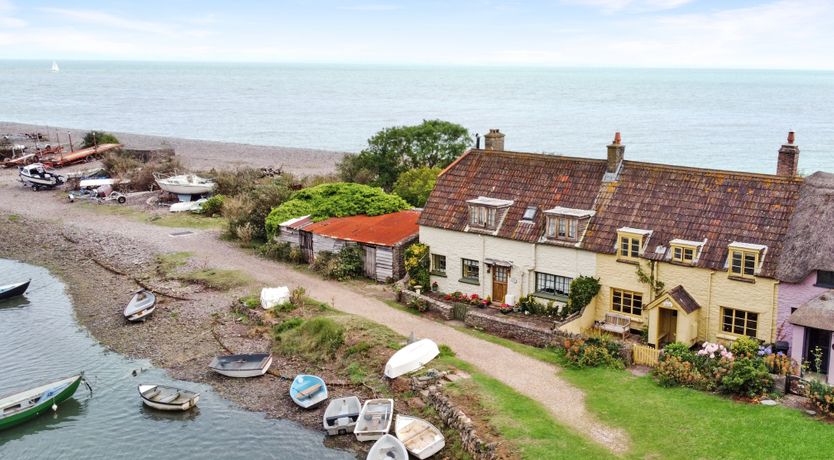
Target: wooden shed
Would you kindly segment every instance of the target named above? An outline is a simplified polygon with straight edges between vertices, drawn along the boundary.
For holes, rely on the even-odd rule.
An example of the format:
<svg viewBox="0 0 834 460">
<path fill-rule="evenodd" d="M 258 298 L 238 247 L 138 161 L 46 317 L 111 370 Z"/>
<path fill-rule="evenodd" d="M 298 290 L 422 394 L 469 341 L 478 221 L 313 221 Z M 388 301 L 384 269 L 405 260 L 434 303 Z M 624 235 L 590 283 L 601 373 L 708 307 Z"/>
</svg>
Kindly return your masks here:
<svg viewBox="0 0 834 460">
<path fill-rule="evenodd" d="M 311 263 L 317 254 L 323 251 L 337 252 L 347 245 L 359 245 L 363 250 L 363 260 L 365 275 L 380 282 L 399 279 L 405 275 L 404 260 L 404 251 L 407 246 L 417 241 L 419 232 L 417 221 L 420 215 L 419 211 L 410 210 L 378 216 L 369 216 L 363 215 L 328 219 L 314 224 L 307 216 L 282 223 L 279 239 L 301 247 L 305 254 L 306 260 Z"/>
</svg>

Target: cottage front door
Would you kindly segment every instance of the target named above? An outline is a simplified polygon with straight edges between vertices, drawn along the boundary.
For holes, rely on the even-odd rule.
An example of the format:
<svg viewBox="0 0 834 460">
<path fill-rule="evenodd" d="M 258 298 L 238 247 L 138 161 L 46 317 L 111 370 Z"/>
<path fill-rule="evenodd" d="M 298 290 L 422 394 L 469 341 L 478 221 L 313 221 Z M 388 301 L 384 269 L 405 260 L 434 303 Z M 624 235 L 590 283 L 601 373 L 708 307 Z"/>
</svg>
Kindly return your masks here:
<svg viewBox="0 0 834 460">
<path fill-rule="evenodd" d="M 831 346 L 831 332 L 813 328 L 805 328 L 805 343 L 803 359 L 809 363 L 809 368 L 811 372 L 815 372 L 821 374 L 827 374 L 828 370 L 829 358 Z M 817 368 L 817 361 L 819 361 L 819 368 Z"/>
<path fill-rule="evenodd" d="M 499 303 L 503 303 L 507 292 L 507 282 L 509 277 L 510 267 L 492 266 L 492 301 Z"/>
</svg>

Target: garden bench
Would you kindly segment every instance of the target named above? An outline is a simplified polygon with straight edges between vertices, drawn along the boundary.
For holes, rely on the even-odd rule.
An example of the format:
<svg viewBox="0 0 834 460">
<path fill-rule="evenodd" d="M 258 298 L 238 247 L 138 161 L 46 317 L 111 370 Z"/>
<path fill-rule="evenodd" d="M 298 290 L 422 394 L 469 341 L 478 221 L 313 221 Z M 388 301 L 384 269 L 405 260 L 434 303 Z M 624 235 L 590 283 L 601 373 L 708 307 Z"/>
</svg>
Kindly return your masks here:
<svg viewBox="0 0 834 460">
<path fill-rule="evenodd" d="M 614 313 L 606 313 L 604 321 L 598 324 L 598 328 L 605 331 L 620 334 L 624 339 L 629 332 L 631 325 L 631 318 L 627 316 Z"/>
</svg>

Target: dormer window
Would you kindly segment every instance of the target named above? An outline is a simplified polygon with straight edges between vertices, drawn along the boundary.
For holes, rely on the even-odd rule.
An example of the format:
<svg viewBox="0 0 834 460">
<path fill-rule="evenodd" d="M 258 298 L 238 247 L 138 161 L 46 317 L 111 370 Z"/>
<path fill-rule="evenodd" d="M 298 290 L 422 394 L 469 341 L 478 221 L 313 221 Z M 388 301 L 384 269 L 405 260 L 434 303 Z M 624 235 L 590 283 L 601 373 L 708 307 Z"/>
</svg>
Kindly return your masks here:
<svg viewBox="0 0 834 460">
<path fill-rule="evenodd" d="M 491 230 L 496 229 L 505 210 L 514 203 L 510 200 L 504 200 L 480 196 L 476 199 L 468 200 L 470 215 L 470 227 Z"/>
<path fill-rule="evenodd" d="M 671 255 L 671 260 L 675 262 L 686 264 L 694 264 L 698 259 L 700 255 L 700 252 L 705 242 L 684 240 L 680 239 L 675 239 L 670 241 Z"/>
<path fill-rule="evenodd" d="M 575 241 L 579 239 L 580 229 L 585 227 L 580 224 L 587 224 L 590 217 L 594 215 L 594 211 L 560 207 L 556 207 L 551 209 L 544 211 L 547 217 L 546 221 L 545 236 L 547 239 L 554 240 Z"/>
<path fill-rule="evenodd" d="M 617 251 L 618 259 L 627 260 L 637 260 L 642 253 L 642 249 L 650 236 L 652 232 L 648 230 L 626 227 L 618 229 L 618 238 Z"/>
<path fill-rule="evenodd" d="M 754 278 L 759 266 L 760 260 L 768 246 L 746 243 L 734 242 L 729 245 L 728 268 L 729 275 L 744 278 Z"/>
</svg>

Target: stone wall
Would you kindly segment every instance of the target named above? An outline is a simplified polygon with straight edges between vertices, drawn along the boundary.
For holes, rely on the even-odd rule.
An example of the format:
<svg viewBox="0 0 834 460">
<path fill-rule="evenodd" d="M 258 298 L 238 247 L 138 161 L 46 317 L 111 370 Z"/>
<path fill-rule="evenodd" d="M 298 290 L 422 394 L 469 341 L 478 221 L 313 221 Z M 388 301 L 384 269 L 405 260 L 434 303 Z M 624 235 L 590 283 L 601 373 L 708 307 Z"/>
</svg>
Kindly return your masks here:
<svg viewBox="0 0 834 460">
<path fill-rule="evenodd" d="M 549 346 L 553 343 L 557 336 L 553 329 L 515 321 L 511 318 L 492 315 L 476 310 L 469 310 L 464 321 L 467 326 L 479 329 L 495 335 L 530 345 L 541 347 Z"/>
<path fill-rule="evenodd" d="M 401 302 L 407 305 L 409 303 L 414 300 L 424 301 L 429 306 L 429 310 L 433 311 L 437 313 L 446 320 L 449 320 L 453 319 L 453 307 L 450 305 L 445 303 L 423 295 L 419 295 L 415 292 L 406 290 L 401 291 L 402 297 Z"/>
<path fill-rule="evenodd" d="M 444 424 L 456 431 L 460 434 L 462 448 L 476 460 L 494 460 L 498 458 L 496 451 L 496 444 L 485 442 L 478 434 L 470 418 L 461 410 L 454 405 L 442 392 L 439 386 L 431 385 L 426 390 L 421 382 L 413 380 L 412 385 L 415 390 L 419 390 L 423 401 L 434 409 Z"/>
</svg>

